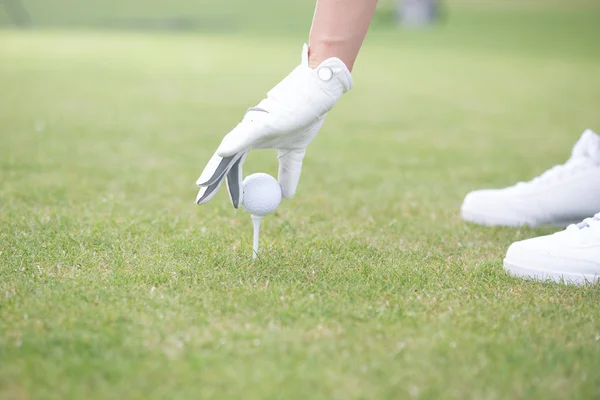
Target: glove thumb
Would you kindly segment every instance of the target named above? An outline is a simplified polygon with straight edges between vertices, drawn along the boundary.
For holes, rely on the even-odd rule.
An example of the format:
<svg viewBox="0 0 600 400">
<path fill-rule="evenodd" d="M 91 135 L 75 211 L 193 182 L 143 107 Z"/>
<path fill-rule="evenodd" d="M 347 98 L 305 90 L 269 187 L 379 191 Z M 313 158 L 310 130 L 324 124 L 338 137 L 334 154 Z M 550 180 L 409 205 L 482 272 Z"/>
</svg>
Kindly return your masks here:
<svg viewBox="0 0 600 400">
<path fill-rule="evenodd" d="M 277 149 L 279 163 L 278 180 L 282 190 L 282 194 L 285 199 L 291 199 L 295 194 L 299 181 L 301 173 L 303 159 L 305 155 L 305 148 L 299 149 Z"/>
</svg>

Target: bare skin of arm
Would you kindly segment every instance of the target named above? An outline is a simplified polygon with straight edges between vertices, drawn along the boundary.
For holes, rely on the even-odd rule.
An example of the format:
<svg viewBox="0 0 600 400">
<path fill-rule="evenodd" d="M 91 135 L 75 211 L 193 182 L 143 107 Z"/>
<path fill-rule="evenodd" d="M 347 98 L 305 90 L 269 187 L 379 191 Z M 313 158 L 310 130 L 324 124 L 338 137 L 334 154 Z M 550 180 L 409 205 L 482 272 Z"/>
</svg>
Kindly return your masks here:
<svg viewBox="0 0 600 400">
<path fill-rule="evenodd" d="M 348 69 L 351 71 L 370 24 L 377 4 L 377 0 L 318 0 L 310 32 L 309 47 L 309 67 L 314 68 L 329 57 L 337 57 L 345 63 Z"/>
</svg>

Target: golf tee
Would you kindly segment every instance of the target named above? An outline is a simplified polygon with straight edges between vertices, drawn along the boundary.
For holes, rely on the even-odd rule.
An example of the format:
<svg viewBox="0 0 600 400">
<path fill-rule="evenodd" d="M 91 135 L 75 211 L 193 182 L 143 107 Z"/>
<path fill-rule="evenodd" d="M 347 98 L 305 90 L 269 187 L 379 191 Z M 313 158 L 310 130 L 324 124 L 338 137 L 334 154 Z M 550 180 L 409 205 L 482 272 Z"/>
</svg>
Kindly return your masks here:
<svg viewBox="0 0 600 400">
<path fill-rule="evenodd" d="M 259 245 L 259 235 L 260 225 L 262 217 L 261 216 L 251 215 L 251 216 L 253 223 L 253 255 L 252 260 L 256 259 L 258 255 Z"/>
</svg>

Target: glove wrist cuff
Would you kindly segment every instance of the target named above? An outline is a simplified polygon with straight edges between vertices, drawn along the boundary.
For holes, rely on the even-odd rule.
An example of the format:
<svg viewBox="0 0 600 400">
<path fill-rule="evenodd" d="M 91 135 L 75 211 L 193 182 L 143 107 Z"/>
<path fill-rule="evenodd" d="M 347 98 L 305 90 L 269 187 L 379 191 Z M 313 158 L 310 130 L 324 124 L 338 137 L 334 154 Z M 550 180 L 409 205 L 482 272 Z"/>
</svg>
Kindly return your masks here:
<svg viewBox="0 0 600 400">
<path fill-rule="evenodd" d="M 344 63 L 339 58 L 330 58 L 322 62 L 317 68 L 313 69 L 308 66 L 308 47 L 305 43 L 303 48 L 302 61 L 291 73 L 272 89 L 268 93 L 267 97 L 258 106 L 267 110 L 280 110 L 275 115 L 287 115 L 289 119 L 297 121 L 300 126 L 314 122 L 332 109 L 342 95 L 351 89 L 353 84 L 350 72 Z"/>
<path fill-rule="evenodd" d="M 336 86 L 337 91 L 341 91 L 340 95 L 347 92 L 353 88 L 353 80 L 350 71 L 342 60 L 336 57 L 332 57 L 325 60 L 315 68 L 310 68 L 308 56 L 309 48 L 307 44 L 303 44 L 301 67 L 304 66 L 316 72 L 317 77 L 323 82 L 331 82 L 329 84 L 325 83 L 325 86 Z"/>
</svg>

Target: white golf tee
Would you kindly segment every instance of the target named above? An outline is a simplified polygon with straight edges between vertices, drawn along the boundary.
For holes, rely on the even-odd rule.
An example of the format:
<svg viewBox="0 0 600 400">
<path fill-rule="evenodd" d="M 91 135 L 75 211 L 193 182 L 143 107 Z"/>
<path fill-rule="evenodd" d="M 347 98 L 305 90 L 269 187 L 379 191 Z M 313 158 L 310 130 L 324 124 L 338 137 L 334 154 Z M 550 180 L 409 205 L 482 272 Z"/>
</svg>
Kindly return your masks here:
<svg viewBox="0 0 600 400">
<path fill-rule="evenodd" d="M 261 216 L 251 215 L 251 219 L 252 217 L 254 231 L 253 236 L 253 255 L 252 260 L 256 259 L 258 255 L 259 245 L 259 235 L 260 225 L 262 218 Z"/>
</svg>

